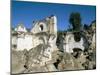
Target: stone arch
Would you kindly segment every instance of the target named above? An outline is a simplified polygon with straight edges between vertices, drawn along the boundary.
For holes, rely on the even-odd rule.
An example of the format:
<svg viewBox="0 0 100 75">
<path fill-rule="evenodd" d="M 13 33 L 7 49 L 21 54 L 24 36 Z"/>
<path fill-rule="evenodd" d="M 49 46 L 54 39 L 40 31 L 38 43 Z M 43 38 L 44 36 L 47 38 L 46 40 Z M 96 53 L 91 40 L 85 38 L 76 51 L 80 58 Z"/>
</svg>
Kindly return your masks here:
<svg viewBox="0 0 100 75">
<path fill-rule="evenodd" d="M 68 53 L 69 52 L 73 52 L 73 49 L 76 48 L 81 48 L 79 49 L 84 50 L 86 48 L 87 42 L 84 41 L 86 41 L 85 36 L 84 38 L 82 34 L 81 37 L 79 41 L 75 41 L 74 38 L 74 34 L 72 33 L 66 35 L 66 41 L 65 39 L 66 43 L 66 47 L 65 47 Z"/>
<path fill-rule="evenodd" d="M 39 25 L 39 31 L 42 32 L 47 31 L 47 26 L 44 22 L 40 22 Z"/>
<path fill-rule="evenodd" d="M 40 26 L 40 31 L 43 31 L 44 28 L 42 24 Z"/>
</svg>

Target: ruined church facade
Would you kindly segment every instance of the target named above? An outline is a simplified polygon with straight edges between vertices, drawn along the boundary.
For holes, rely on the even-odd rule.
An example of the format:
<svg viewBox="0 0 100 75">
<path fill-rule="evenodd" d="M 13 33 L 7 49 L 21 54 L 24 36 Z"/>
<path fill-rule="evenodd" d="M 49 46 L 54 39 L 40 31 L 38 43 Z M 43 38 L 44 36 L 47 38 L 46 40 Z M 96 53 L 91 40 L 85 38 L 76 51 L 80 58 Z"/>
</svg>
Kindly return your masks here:
<svg viewBox="0 0 100 75">
<path fill-rule="evenodd" d="M 30 70 L 28 69 L 39 67 L 43 67 L 48 65 L 49 67 L 48 71 L 55 71 L 57 70 L 54 65 L 54 64 L 59 62 L 60 58 L 62 58 L 65 53 L 68 54 L 72 54 L 74 53 L 74 49 L 79 49 L 83 51 L 83 53 L 85 49 L 88 48 L 88 45 L 86 37 L 81 35 L 79 36 L 81 37 L 79 41 L 76 41 L 75 39 L 74 32 L 68 32 L 68 31 L 62 34 L 61 33 L 61 38 L 58 40 L 59 37 L 57 29 L 57 17 L 55 16 L 51 16 L 44 19 L 37 21 L 34 22 L 33 25 L 32 29 L 28 30 L 27 29 L 24 25 L 20 24 L 13 30 L 12 31 L 11 36 L 12 34 L 12 41 L 11 39 L 12 45 L 12 65 L 13 63 L 12 68 L 14 73 L 16 73 L 16 69 L 13 69 L 17 66 L 20 67 L 19 62 L 19 60 L 21 60 L 21 64 L 23 69 L 20 72 L 24 70 L 25 69 Z M 95 50 L 95 37 L 96 35 L 94 30 L 93 34 L 91 42 L 92 41 L 91 47 L 92 46 L 93 46 Z M 17 71 L 19 74 L 19 67 Z M 60 42 L 58 44 L 57 46 L 57 41 Z M 95 25 L 94 27 L 91 28 L 95 28 Z M 62 59 L 60 60 L 64 61 Z M 21 52 L 21 56 L 20 54 Z"/>
<path fill-rule="evenodd" d="M 15 33 L 12 33 L 12 35 L 16 34 L 18 35 L 12 36 L 12 45 L 16 45 L 17 49 L 16 47 L 16 50 L 22 50 L 27 49 L 28 50 L 32 48 L 33 46 L 34 48 L 36 43 L 37 44 L 42 42 L 38 40 L 40 39 L 37 37 L 38 33 L 46 33 L 52 35 L 50 34 L 55 35 L 56 38 L 57 36 L 57 21 L 56 16 L 50 16 L 52 17 L 47 17 L 46 19 L 38 21 L 35 22 L 32 29 L 31 29 L 29 33 L 26 28 L 25 29 L 24 25 L 21 24 L 19 25 L 14 29 Z M 35 44 L 33 44 L 34 42 Z M 33 40 L 33 43 L 32 42 Z"/>
<path fill-rule="evenodd" d="M 56 45 L 57 33 L 57 21 L 56 16 L 52 16 L 48 17 L 42 20 L 34 22 L 34 24 L 33 28 L 29 31 L 24 27 L 25 26 L 21 24 L 16 27 L 12 33 L 12 50 L 15 51 L 22 51 L 26 50 L 28 51 L 36 49 L 38 50 L 37 51 L 36 53 L 38 53 L 39 50 L 39 54 L 37 54 L 38 56 L 38 58 L 34 58 L 34 60 L 32 59 L 33 64 L 32 62 L 31 65 L 35 64 L 34 63 L 33 61 L 35 61 L 35 63 L 37 63 L 41 65 L 43 65 L 48 61 L 52 60 L 52 56 L 51 54 L 54 50 L 58 50 Z M 39 46 L 41 47 L 40 50 L 37 49 L 37 47 Z M 40 59 L 41 61 L 41 62 L 39 61 Z"/>
<path fill-rule="evenodd" d="M 40 44 L 49 44 L 49 46 L 54 50 L 56 50 L 58 48 L 56 44 L 57 38 L 58 37 L 57 34 L 57 17 L 55 16 L 51 16 L 49 17 L 48 17 L 42 20 L 36 21 L 33 23 L 33 26 L 31 30 L 29 31 L 24 27 L 25 26 L 21 24 L 17 26 L 12 34 L 12 49 L 16 50 L 17 51 L 23 51 L 25 49 L 29 51 L 31 49 L 39 45 Z M 71 32 L 67 32 L 65 36 L 61 36 L 65 39 L 60 39 L 60 41 L 63 41 L 59 43 L 61 48 L 65 51 L 64 52 L 72 53 L 74 48 L 81 48 L 79 49 L 84 50 L 86 46 L 85 45 L 84 43 L 85 39 L 84 37 L 81 38 L 79 42 L 76 42 L 74 39 L 74 34 Z"/>
</svg>

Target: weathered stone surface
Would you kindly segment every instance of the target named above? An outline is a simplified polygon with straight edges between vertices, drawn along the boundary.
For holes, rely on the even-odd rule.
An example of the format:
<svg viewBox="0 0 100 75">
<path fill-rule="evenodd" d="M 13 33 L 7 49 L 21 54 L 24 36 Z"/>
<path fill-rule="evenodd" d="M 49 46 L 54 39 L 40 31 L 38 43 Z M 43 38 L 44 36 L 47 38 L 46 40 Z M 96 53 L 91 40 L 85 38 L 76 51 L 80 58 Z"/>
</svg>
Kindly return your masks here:
<svg viewBox="0 0 100 75">
<path fill-rule="evenodd" d="M 20 73 L 24 70 L 25 70 L 24 66 L 26 61 L 26 56 L 24 55 L 25 51 L 12 51 L 12 63 L 11 61 L 12 65 L 11 63 L 12 67 L 11 65 L 12 69 L 12 72 L 15 73 Z"/>
<path fill-rule="evenodd" d="M 72 56 L 70 55 L 72 54 L 65 53 L 64 52 L 63 57 L 61 61 L 58 65 L 58 67 L 59 71 L 68 70 L 73 70 L 74 68 L 74 61 L 73 63 L 74 60 Z"/>
<path fill-rule="evenodd" d="M 46 19 L 48 22 L 51 21 L 50 24 L 46 24 L 49 25 L 50 25 L 50 27 L 45 25 L 44 21 L 42 22 L 37 22 L 35 28 L 33 28 L 31 32 L 26 33 L 26 31 L 24 31 L 23 27 L 19 28 L 16 33 L 14 32 L 11 34 L 14 35 L 12 41 L 12 73 L 26 73 L 43 72 L 60 71 L 62 71 L 67 70 L 65 71 L 74 70 L 80 70 L 95 69 L 96 67 L 96 56 L 95 31 L 95 23 L 93 24 L 94 26 L 91 25 L 89 29 L 88 27 L 88 30 L 82 31 L 81 33 L 79 32 L 81 38 L 78 37 L 75 32 L 75 36 L 74 36 L 73 32 L 62 32 L 62 34 L 57 36 L 57 30 L 55 25 L 56 25 L 56 17 L 49 17 L 51 18 L 46 18 Z M 28 40 L 26 45 L 24 45 L 25 41 L 24 40 L 21 42 L 22 44 L 18 44 L 18 40 L 16 40 L 19 34 L 21 35 L 19 36 L 23 38 L 22 39 L 25 39 L 24 35 L 27 34 L 26 40 L 27 38 Z M 17 47 L 20 46 L 21 46 L 22 50 L 19 49 L 18 51 Z M 31 36 L 31 39 L 28 38 L 29 35 Z M 75 38 L 79 38 L 77 40 L 75 42 Z M 42 25 L 43 27 L 44 25 L 44 31 L 43 29 Z M 55 21 L 53 21 L 54 19 Z M 29 39 L 29 43 L 28 41 Z M 29 44 L 30 43 L 32 44 Z"/>
</svg>

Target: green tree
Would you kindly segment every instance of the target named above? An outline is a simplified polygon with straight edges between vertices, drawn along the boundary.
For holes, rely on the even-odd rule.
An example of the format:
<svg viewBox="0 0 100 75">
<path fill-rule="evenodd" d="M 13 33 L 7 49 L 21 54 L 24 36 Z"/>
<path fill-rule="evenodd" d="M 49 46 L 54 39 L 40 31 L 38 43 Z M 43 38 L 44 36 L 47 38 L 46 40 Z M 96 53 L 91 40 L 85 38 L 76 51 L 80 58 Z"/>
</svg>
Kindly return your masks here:
<svg viewBox="0 0 100 75">
<path fill-rule="evenodd" d="M 69 22 L 72 26 L 74 31 L 80 31 L 81 29 L 81 17 L 80 13 L 76 12 L 72 12 L 70 15 L 69 20 Z"/>
</svg>

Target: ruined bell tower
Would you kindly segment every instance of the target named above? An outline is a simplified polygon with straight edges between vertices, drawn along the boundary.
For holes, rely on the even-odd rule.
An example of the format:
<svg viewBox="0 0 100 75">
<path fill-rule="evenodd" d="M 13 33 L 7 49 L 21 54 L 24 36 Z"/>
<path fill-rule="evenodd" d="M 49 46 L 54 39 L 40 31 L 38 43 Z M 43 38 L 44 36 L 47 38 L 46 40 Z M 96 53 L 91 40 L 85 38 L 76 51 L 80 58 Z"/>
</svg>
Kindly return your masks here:
<svg viewBox="0 0 100 75">
<path fill-rule="evenodd" d="M 35 22 L 33 27 L 31 31 L 31 32 L 35 34 L 36 33 L 45 32 L 49 34 L 52 34 L 57 35 L 57 20 L 56 16 L 52 15 L 52 16 L 46 18 L 42 20 L 38 21 Z"/>
</svg>

